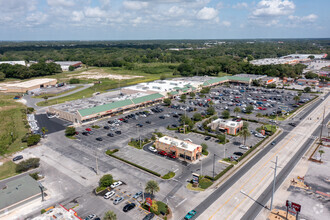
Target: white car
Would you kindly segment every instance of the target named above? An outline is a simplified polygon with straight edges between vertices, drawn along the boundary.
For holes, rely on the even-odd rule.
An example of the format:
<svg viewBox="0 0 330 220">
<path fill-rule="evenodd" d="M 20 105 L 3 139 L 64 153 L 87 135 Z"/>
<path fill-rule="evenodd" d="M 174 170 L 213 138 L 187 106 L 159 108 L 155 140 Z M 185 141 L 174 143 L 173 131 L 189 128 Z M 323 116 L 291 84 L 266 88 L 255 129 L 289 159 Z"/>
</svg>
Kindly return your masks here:
<svg viewBox="0 0 330 220">
<path fill-rule="evenodd" d="M 115 188 L 123 184 L 122 183 L 121 181 L 116 181 L 118 182 L 114 182 L 111 186 L 111 188 Z"/>
<path fill-rule="evenodd" d="M 239 148 L 242 149 L 248 150 L 249 148 L 248 147 L 244 145 L 240 145 Z"/>
<path fill-rule="evenodd" d="M 104 196 L 105 199 L 108 199 L 111 198 L 114 194 L 115 196 L 115 192 L 113 191 L 109 191 L 111 192 L 107 192 Z"/>
<path fill-rule="evenodd" d="M 153 148 L 155 147 L 149 146 L 148 149 L 152 152 L 156 153 L 157 151 L 157 149 Z"/>
<path fill-rule="evenodd" d="M 186 141 L 192 142 L 192 140 L 188 138 L 183 139 Z"/>
<path fill-rule="evenodd" d="M 168 114 L 163 115 L 166 117 L 170 117 L 170 115 Z"/>
<path fill-rule="evenodd" d="M 124 197 L 118 197 L 114 200 L 113 204 L 116 205 L 123 201 L 124 199 Z"/>
<path fill-rule="evenodd" d="M 255 136 L 261 138 L 265 138 L 265 136 L 261 135 L 263 134 L 257 133 L 256 132 Z"/>
</svg>

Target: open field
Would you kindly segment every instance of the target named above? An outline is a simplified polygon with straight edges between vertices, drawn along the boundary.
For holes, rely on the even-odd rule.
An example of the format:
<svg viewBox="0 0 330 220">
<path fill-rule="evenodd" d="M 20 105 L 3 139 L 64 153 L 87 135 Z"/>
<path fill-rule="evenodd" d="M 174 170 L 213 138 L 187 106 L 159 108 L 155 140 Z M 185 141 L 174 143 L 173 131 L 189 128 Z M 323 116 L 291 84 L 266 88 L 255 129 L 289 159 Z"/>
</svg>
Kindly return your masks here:
<svg viewBox="0 0 330 220">
<path fill-rule="evenodd" d="M 84 86 L 77 86 L 77 87 L 70 89 L 60 93 L 55 94 L 49 93 L 51 94 L 44 94 L 36 96 L 32 96 L 32 98 L 44 98 L 45 96 L 49 97 L 47 98 L 54 97 L 66 94 L 73 91 L 77 90 L 83 87 Z"/>
<path fill-rule="evenodd" d="M 4 154 L 11 153 L 15 152 L 27 146 L 26 143 L 21 143 L 21 138 L 25 136 L 28 131 L 24 122 L 26 119 L 25 113 L 21 112 L 25 110 L 25 106 L 22 104 L 14 101 L 12 95 L 6 95 L 0 94 L 0 119 L 1 117 L 0 126 L 1 127 L 0 134 L 0 154 Z"/>
<path fill-rule="evenodd" d="M 8 178 L 17 174 L 16 171 L 16 165 L 15 163 L 11 161 L 8 161 L 6 162 L 2 165 L 0 167 L 0 180 Z"/>
</svg>

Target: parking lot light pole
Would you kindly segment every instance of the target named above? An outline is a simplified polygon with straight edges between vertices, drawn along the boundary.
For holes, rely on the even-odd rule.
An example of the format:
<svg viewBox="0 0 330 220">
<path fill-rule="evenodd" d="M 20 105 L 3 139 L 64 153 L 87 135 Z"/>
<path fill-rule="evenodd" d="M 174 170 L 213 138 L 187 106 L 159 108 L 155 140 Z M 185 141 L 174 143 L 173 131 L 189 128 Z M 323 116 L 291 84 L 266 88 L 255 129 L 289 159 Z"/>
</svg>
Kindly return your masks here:
<svg viewBox="0 0 330 220">
<path fill-rule="evenodd" d="M 203 172 L 202 171 L 202 159 L 200 159 L 201 165 L 201 177 Z"/>
<path fill-rule="evenodd" d="M 142 186 L 142 183 L 140 181 L 140 185 L 142 189 L 142 204 L 144 201 L 144 190 Z"/>
<path fill-rule="evenodd" d="M 273 204 L 273 200 L 275 191 L 276 181 L 276 174 L 277 168 L 278 156 L 276 156 L 275 166 L 274 171 L 274 178 L 273 183 L 272 194 L 270 207 L 270 211 L 272 211 Z"/>
</svg>

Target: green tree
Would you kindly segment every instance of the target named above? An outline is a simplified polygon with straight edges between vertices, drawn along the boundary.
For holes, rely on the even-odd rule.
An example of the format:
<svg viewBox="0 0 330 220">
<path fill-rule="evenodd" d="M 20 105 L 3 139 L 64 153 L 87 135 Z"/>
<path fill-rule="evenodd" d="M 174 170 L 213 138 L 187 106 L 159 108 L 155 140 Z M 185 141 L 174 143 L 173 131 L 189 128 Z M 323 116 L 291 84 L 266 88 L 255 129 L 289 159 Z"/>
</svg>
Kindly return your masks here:
<svg viewBox="0 0 330 220">
<path fill-rule="evenodd" d="M 35 144 L 39 143 L 40 139 L 41 138 L 39 134 L 33 134 L 27 137 L 27 145 L 30 146 L 37 145 Z"/>
<path fill-rule="evenodd" d="M 189 94 L 192 99 L 194 99 L 196 95 L 194 92 L 190 92 Z"/>
<path fill-rule="evenodd" d="M 203 143 L 201 144 L 202 148 L 202 153 L 206 154 L 204 153 L 208 152 L 207 149 L 208 149 L 208 145 L 205 143 Z"/>
<path fill-rule="evenodd" d="M 243 124 L 243 129 L 246 128 L 248 128 L 249 124 L 248 122 L 244 121 Z"/>
<path fill-rule="evenodd" d="M 247 58 L 248 61 L 251 61 L 255 58 L 251 55 L 248 55 Z"/>
<path fill-rule="evenodd" d="M 306 73 L 305 76 L 306 79 L 316 79 L 320 76 L 319 75 L 314 73 L 310 71 Z"/>
<path fill-rule="evenodd" d="M 75 135 L 76 131 L 75 127 L 72 127 L 70 126 L 66 128 L 65 133 L 66 136 L 71 136 Z"/>
<path fill-rule="evenodd" d="M 5 74 L 2 72 L 0 72 L 0 81 L 4 81 L 5 79 Z"/>
<path fill-rule="evenodd" d="M 224 110 L 221 114 L 223 115 L 221 116 L 225 119 L 228 119 L 230 116 L 230 112 L 228 110 Z"/>
<path fill-rule="evenodd" d="M 322 150 L 317 151 L 319 152 L 320 156 L 320 161 L 322 161 L 322 154 L 326 153 Z"/>
<path fill-rule="evenodd" d="M 202 115 L 199 113 L 195 113 L 193 116 L 193 120 L 196 121 L 198 121 L 202 120 Z"/>
<path fill-rule="evenodd" d="M 182 115 L 184 116 L 181 116 L 180 120 L 182 124 L 185 124 L 187 126 L 188 125 L 189 130 L 193 129 L 194 125 L 194 123 L 188 116 Z"/>
<path fill-rule="evenodd" d="M 184 102 L 185 102 L 186 98 L 186 95 L 184 94 L 183 93 L 180 97 L 181 101 Z"/>
<path fill-rule="evenodd" d="M 304 90 L 305 93 L 307 93 L 311 92 L 311 87 L 305 87 Z"/>
<path fill-rule="evenodd" d="M 237 116 L 237 114 L 241 112 L 241 109 L 239 107 L 235 107 L 234 109 L 234 113 L 236 113 L 236 118 Z"/>
<path fill-rule="evenodd" d="M 251 136 L 251 134 L 249 130 L 247 129 L 249 128 L 244 128 L 239 132 L 239 136 L 243 137 L 244 143 L 243 142 L 244 146 L 246 142 L 246 138 L 250 136 Z"/>
<path fill-rule="evenodd" d="M 150 193 L 153 197 L 154 193 L 155 193 L 159 191 L 160 190 L 159 186 L 157 182 L 153 180 L 149 180 L 151 181 L 148 181 L 145 188 L 145 192 Z"/>
<path fill-rule="evenodd" d="M 314 59 L 316 57 L 313 55 L 308 56 L 309 59 Z"/>
<path fill-rule="evenodd" d="M 216 112 L 214 108 L 215 107 L 209 107 L 206 109 L 206 113 L 209 115 L 214 115 Z"/>
<path fill-rule="evenodd" d="M 69 81 L 70 84 L 79 84 L 80 82 L 80 80 L 76 78 L 71 78 Z"/>
<path fill-rule="evenodd" d="M 167 98 L 166 97 L 163 101 L 166 106 L 170 106 L 171 104 L 171 99 Z"/>
<path fill-rule="evenodd" d="M 44 136 L 47 131 L 48 133 L 48 131 L 46 127 L 42 127 L 41 130 L 41 131 L 43 134 Z"/>
<path fill-rule="evenodd" d="M 47 103 L 48 102 L 48 98 L 49 98 L 46 94 L 44 97 L 43 95 L 44 102 Z"/>
<path fill-rule="evenodd" d="M 297 103 L 300 101 L 300 96 L 296 96 L 292 99 Z"/>
<path fill-rule="evenodd" d="M 165 75 L 161 75 L 160 78 L 160 80 L 165 80 L 166 78 L 166 76 Z"/>
<path fill-rule="evenodd" d="M 217 136 L 217 137 L 219 141 L 219 142 L 224 144 L 226 140 L 226 135 L 224 134 L 220 134 L 218 135 Z"/>
<path fill-rule="evenodd" d="M 116 214 L 112 211 L 107 211 L 104 216 L 103 219 L 104 220 L 117 220 L 117 218 Z"/>
<path fill-rule="evenodd" d="M 201 89 L 200 93 L 204 94 L 208 94 L 210 92 L 210 88 L 209 87 L 205 87 Z"/>
<path fill-rule="evenodd" d="M 260 113 L 257 113 L 256 116 L 257 117 L 261 117 L 264 116 Z"/>
<path fill-rule="evenodd" d="M 252 105 L 250 105 L 246 107 L 246 111 L 247 113 L 251 113 L 253 110 L 254 109 Z"/>
<path fill-rule="evenodd" d="M 99 186 L 102 187 L 109 187 L 112 183 L 113 185 L 113 178 L 111 174 L 107 174 L 103 176 L 99 181 Z"/>
<path fill-rule="evenodd" d="M 29 158 L 29 159 L 21 161 L 21 162 L 17 164 L 16 168 L 16 172 L 19 173 L 27 171 L 30 169 L 36 168 L 39 167 L 40 163 L 40 158 Z"/>
<path fill-rule="evenodd" d="M 68 71 L 74 71 L 75 69 L 75 67 L 71 65 L 70 65 L 68 69 L 70 70 Z"/>
</svg>

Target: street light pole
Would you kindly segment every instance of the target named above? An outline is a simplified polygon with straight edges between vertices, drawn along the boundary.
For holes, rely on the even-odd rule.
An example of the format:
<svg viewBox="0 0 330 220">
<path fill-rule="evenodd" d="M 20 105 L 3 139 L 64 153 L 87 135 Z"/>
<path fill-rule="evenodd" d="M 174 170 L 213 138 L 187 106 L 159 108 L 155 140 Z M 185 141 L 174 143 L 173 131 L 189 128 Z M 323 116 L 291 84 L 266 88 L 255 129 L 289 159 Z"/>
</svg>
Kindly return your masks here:
<svg viewBox="0 0 330 220">
<path fill-rule="evenodd" d="M 142 186 L 142 183 L 140 181 L 140 185 L 142 189 L 142 204 L 144 201 L 144 190 Z"/>
<path fill-rule="evenodd" d="M 325 113 L 325 107 L 324 105 L 323 118 L 321 124 L 321 129 L 320 136 L 319 140 L 320 138 L 320 142 L 322 142 L 322 136 L 323 128 Z"/>
<path fill-rule="evenodd" d="M 277 166 L 278 156 L 276 156 L 275 166 L 274 171 L 274 176 L 273 185 L 272 194 L 270 207 L 270 211 L 271 211 L 273 206 L 273 202 L 275 190 L 276 180 L 276 176 Z"/>
<path fill-rule="evenodd" d="M 214 154 L 213 161 L 213 178 L 214 180 L 215 172 L 215 158 L 216 154 Z"/>
<path fill-rule="evenodd" d="M 201 165 L 201 177 L 203 172 L 202 171 L 202 159 L 200 159 Z"/>
</svg>

